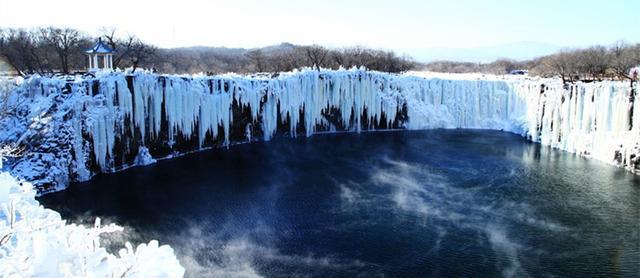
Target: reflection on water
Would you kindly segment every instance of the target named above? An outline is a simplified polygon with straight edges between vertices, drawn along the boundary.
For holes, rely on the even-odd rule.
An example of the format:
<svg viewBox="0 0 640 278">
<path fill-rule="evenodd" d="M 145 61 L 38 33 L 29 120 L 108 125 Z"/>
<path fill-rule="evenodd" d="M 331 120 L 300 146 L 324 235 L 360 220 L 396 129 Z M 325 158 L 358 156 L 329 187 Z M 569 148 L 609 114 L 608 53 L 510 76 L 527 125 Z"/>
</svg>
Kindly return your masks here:
<svg viewBox="0 0 640 278">
<path fill-rule="evenodd" d="M 327 135 L 298 139 L 282 139 L 209 151 L 119 173 L 100 176 L 88 183 L 75 185 L 66 191 L 45 196 L 40 201 L 76 222 L 92 223 L 91 217 L 99 216 L 126 226 L 126 235 L 107 239 L 116 242 L 124 240 L 143 241 L 155 238 L 174 247 L 190 276 L 395 276 L 636 276 L 640 271 L 640 178 L 617 168 L 527 142 L 513 134 L 491 131 L 434 130 L 417 132 L 386 132 Z"/>
</svg>

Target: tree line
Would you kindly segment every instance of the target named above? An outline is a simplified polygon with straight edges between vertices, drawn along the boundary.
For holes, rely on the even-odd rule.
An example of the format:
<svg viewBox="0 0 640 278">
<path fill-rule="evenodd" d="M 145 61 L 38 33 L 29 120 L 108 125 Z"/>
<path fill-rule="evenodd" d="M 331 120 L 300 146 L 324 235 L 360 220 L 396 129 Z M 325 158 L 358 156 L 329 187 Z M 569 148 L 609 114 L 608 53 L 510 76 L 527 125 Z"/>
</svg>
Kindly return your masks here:
<svg viewBox="0 0 640 278">
<path fill-rule="evenodd" d="M 256 72 L 270 72 L 289 71 L 297 68 L 308 67 L 334 69 L 342 68 L 363 67 L 372 70 L 384 72 L 395 73 L 404 72 L 415 68 L 416 64 L 410 58 L 397 56 L 393 51 L 375 50 L 362 47 L 355 47 L 340 49 L 330 49 L 316 45 L 310 46 L 299 46 L 283 51 L 267 53 L 259 49 L 248 51 L 246 55 L 251 62 L 252 70 Z"/>
<path fill-rule="evenodd" d="M 244 73 L 268 73 L 283 72 L 301 68 L 330 69 L 361 67 L 382 72 L 397 73 L 404 72 L 416 68 L 416 63 L 408 57 L 400 57 L 391 51 L 377 50 L 361 47 L 354 47 L 338 49 L 332 49 L 316 45 L 306 46 L 300 46 L 287 43 L 256 49 L 200 47 L 165 49 L 160 49 L 156 60 L 151 61 L 146 67 L 153 68 L 164 73 L 196 73 L 203 72 L 209 74 L 216 74 L 229 72 Z"/>
<path fill-rule="evenodd" d="M 478 63 L 443 61 L 435 61 L 424 65 L 424 70 L 439 72 L 464 73 L 477 72 L 495 74 L 505 74 L 517 69 L 529 70 L 530 75 L 545 77 L 560 77 L 564 82 L 585 81 L 592 81 L 608 79 L 631 79 L 630 69 L 640 64 L 640 43 L 632 44 L 619 41 L 609 46 L 597 45 L 585 48 L 568 49 L 562 50 L 557 53 L 529 60 L 521 61 L 506 59 L 499 59 L 490 63 Z"/>
<path fill-rule="evenodd" d="M 47 75 L 59 73 L 68 74 L 86 69 L 87 59 L 84 52 L 98 40 L 81 31 L 70 28 L 42 27 L 33 29 L 15 28 L 0 28 L 0 55 L 4 56 L 9 64 L 15 68 L 22 75 L 36 74 Z M 125 37 L 117 37 L 115 30 L 104 29 L 101 37 L 105 39 L 105 43 L 116 51 L 114 55 L 114 67 L 131 67 L 135 68 L 150 61 L 154 58 L 157 48 L 144 42 L 132 35 Z"/>
<path fill-rule="evenodd" d="M 634 44 L 630 44 L 620 41 L 608 47 L 600 45 L 593 46 L 581 49 L 570 49 L 561 51 L 555 54 L 546 56 L 533 60 L 531 70 L 536 74 L 543 76 L 556 76 L 561 78 L 565 81 L 592 80 L 615 79 L 631 79 L 630 73 L 630 69 L 640 64 L 640 43 Z"/>
<path fill-rule="evenodd" d="M 382 72 L 399 73 L 418 68 L 438 72 L 462 73 L 475 72 L 495 74 L 505 74 L 517 69 L 527 69 L 530 75 L 561 78 L 566 82 L 581 80 L 586 81 L 609 79 L 630 79 L 629 69 L 640 64 L 640 43 L 631 44 L 620 41 L 608 46 L 598 45 L 580 49 L 566 49 L 554 54 L 523 61 L 500 59 L 490 63 L 481 63 L 442 61 L 436 61 L 421 65 L 406 57 L 402 57 L 391 51 L 378 50 L 361 47 L 353 47 L 338 49 L 332 49 L 316 45 L 300 46 L 287 43 L 268 47 L 252 49 L 211 47 L 159 48 L 144 42 L 134 35 L 122 36 L 114 28 L 103 28 L 99 36 L 105 44 L 115 50 L 113 64 L 116 68 L 148 68 L 164 73 L 199 73 L 216 74 L 230 72 L 245 73 L 289 71 L 305 67 L 319 69 L 324 68 L 331 69 L 361 67 Z M 36 74 L 49 75 L 60 73 L 67 74 L 84 71 L 87 64 L 87 58 L 84 52 L 96 42 L 97 38 L 72 28 L 43 27 L 30 29 L 18 28 L 0 28 L 0 55 L 22 75 Z"/>
<path fill-rule="evenodd" d="M 316 45 L 308 46 L 300 46 L 284 43 L 280 45 L 256 49 L 200 47 L 162 49 L 144 42 L 133 35 L 121 36 L 114 28 L 101 30 L 99 37 L 110 47 L 115 50 L 112 66 L 119 68 L 134 68 L 143 67 L 165 73 L 197 73 L 201 72 L 212 74 L 231 72 L 244 73 L 289 71 L 305 67 L 336 69 L 340 68 L 363 67 L 373 70 L 395 73 L 402 72 L 415 68 L 416 63 L 407 57 L 400 57 L 391 51 L 375 50 L 362 47 L 356 47 L 340 49 L 331 49 Z M 59 73 L 68 74 L 85 71 L 87 58 L 84 52 L 96 42 L 97 38 L 72 28 L 42 27 L 29 29 L 19 28 L 0 28 L 0 54 L 6 58 L 7 62 L 23 75 L 35 74 L 50 75 Z"/>
</svg>

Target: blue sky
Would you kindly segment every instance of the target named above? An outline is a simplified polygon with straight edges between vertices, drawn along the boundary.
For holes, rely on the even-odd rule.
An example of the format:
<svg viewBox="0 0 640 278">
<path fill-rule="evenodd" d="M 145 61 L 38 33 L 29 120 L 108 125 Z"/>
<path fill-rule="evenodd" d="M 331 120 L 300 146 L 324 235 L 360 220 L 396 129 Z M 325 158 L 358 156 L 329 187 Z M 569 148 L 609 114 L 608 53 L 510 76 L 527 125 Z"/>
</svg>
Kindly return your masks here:
<svg viewBox="0 0 640 278">
<path fill-rule="evenodd" d="M 536 1 L 500 0 L 421 0 L 354 1 L 335 0 L 296 1 L 292 0 L 250 1 L 226 0 L 204 1 L 189 0 L 171 1 L 144 1 L 122 0 L 96 1 L 30 1 L 0 0 L 0 27 L 24 27 L 48 25 L 66 26 L 82 29 L 95 35 L 101 26 L 112 26 L 162 47 L 202 45 L 238 47 L 255 47 L 275 44 L 284 41 L 301 44 L 319 44 L 333 47 L 360 45 L 379 48 L 398 49 L 443 47 L 448 48 L 466 48 L 496 45 L 524 41 L 541 42 L 561 46 L 584 46 L 594 44 L 609 44 L 621 39 L 631 42 L 640 42 L 640 0 L 581 1 L 573 0 L 540 0 Z"/>
</svg>

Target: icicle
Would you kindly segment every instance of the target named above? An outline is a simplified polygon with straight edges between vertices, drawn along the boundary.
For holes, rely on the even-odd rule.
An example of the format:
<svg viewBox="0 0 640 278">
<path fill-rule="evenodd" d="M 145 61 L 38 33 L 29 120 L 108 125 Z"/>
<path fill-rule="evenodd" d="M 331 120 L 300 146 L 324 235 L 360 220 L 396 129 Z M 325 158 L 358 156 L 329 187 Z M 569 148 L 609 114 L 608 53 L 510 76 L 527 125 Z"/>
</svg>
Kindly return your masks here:
<svg viewBox="0 0 640 278">
<path fill-rule="evenodd" d="M 226 75 L 215 78 L 166 76 L 163 83 L 155 74 L 140 73 L 133 78 L 133 92 L 129 92 L 125 77 L 117 74 L 100 77 L 100 95 L 104 96 L 103 105 L 90 114 L 96 161 L 105 168 L 113 147 L 113 137 L 120 135 L 115 128 L 124 126 L 128 118 L 131 129 L 139 130 L 143 146 L 147 135 L 157 139 L 162 126 L 161 119 L 166 118 L 169 145 L 175 144 L 178 134 L 185 139 L 197 138 L 200 147 L 204 146 L 207 136 L 218 137 L 222 129 L 225 144 L 230 144 L 230 129 L 233 123 L 232 104 L 236 103 L 244 111 L 250 114 L 251 120 L 242 125 L 262 130 L 264 140 L 271 140 L 278 128 L 288 122 L 288 132 L 294 138 L 299 132 L 298 128 L 303 122 L 306 136 L 313 135 L 319 125 L 333 132 L 338 124 L 348 130 L 357 132 L 383 125 L 391 127 L 406 104 L 408 121 L 404 123 L 406 128 L 415 129 L 440 128 L 472 128 L 502 130 L 521 134 L 532 140 L 546 145 L 612 162 L 616 153 L 630 154 L 637 144 L 637 134 L 640 129 L 640 111 L 638 97 L 631 104 L 628 94 L 628 85 L 620 82 L 579 83 L 567 88 L 558 80 L 494 79 L 457 80 L 429 79 L 405 75 L 394 75 L 356 70 L 321 71 L 303 70 L 298 72 L 284 73 L 275 78 Z M 330 122 L 325 115 L 336 110 L 341 122 Z M 42 93 L 47 95 L 50 88 L 42 86 Z M 632 117 L 629 113 L 631 106 L 635 112 Z M 89 95 L 93 86 L 87 86 Z"/>
</svg>

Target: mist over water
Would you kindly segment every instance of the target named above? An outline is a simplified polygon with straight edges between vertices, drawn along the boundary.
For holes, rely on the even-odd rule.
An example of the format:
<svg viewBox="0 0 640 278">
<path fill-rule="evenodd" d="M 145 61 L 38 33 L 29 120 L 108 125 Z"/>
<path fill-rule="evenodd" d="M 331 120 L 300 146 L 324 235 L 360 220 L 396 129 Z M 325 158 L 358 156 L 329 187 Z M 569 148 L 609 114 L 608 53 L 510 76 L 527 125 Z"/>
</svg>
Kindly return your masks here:
<svg viewBox="0 0 640 278">
<path fill-rule="evenodd" d="M 128 240 L 137 243 L 154 239 L 174 247 L 189 276 L 267 277 L 298 276 L 495 276 L 516 277 L 539 276 L 637 276 L 640 270 L 640 177 L 614 167 L 528 142 L 516 135 L 494 131 L 464 130 L 434 130 L 321 135 L 300 139 L 278 138 L 266 143 L 256 143 L 203 152 L 109 175 L 101 175 L 86 183 L 73 185 L 68 190 L 40 197 L 40 201 L 73 222 L 91 224 L 96 216 L 125 226 L 125 234 L 104 239 L 112 242 Z"/>
</svg>

